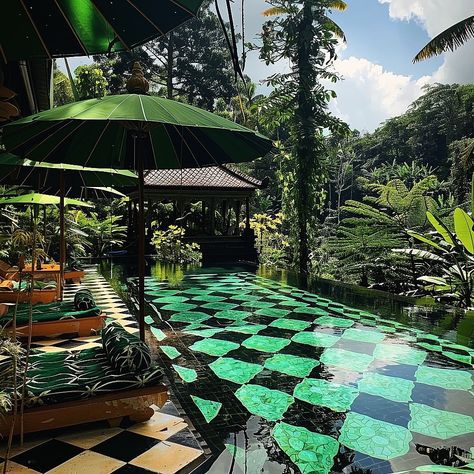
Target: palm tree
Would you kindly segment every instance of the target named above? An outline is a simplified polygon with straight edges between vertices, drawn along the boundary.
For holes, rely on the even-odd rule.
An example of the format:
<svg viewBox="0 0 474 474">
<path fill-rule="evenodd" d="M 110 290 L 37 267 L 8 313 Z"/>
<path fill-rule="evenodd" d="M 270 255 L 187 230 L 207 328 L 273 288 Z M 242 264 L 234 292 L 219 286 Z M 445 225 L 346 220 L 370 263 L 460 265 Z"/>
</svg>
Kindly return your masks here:
<svg viewBox="0 0 474 474">
<path fill-rule="evenodd" d="M 440 54 L 447 51 L 454 51 L 470 39 L 474 38 L 474 16 L 470 16 L 447 29 L 431 40 L 415 57 L 413 61 L 415 63 Z"/>
</svg>

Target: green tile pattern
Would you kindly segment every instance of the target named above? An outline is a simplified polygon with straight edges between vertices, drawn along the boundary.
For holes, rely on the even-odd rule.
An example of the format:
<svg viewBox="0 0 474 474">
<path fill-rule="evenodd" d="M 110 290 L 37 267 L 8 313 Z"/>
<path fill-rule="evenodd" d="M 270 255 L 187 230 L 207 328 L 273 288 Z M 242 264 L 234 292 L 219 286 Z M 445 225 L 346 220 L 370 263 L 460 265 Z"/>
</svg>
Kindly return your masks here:
<svg viewBox="0 0 474 474">
<path fill-rule="evenodd" d="M 214 313 L 214 317 L 219 318 L 239 321 L 243 320 L 252 315 L 252 313 L 245 311 L 235 310 L 229 309 L 231 310 L 225 310 Z"/>
<path fill-rule="evenodd" d="M 474 434 L 474 421 L 472 416 L 462 414 L 448 411 L 440 410 L 423 404 L 415 403 L 411 403 L 410 406 L 411 419 L 408 426 L 410 430 L 424 435 L 445 440 L 457 436 L 468 434 Z"/>
<path fill-rule="evenodd" d="M 256 334 L 261 331 L 267 327 L 266 325 L 258 324 L 242 323 L 236 322 L 236 323 L 229 325 L 224 330 L 228 331 L 246 334 Z"/>
<path fill-rule="evenodd" d="M 290 312 L 289 310 L 276 308 L 264 308 L 256 311 L 257 316 L 258 315 L 270 317 L 279 318 L 287 316 Z"/>
<path fill-rule="evenodd" d="M 168 321 L 175 322 L 192 323 L 201 322 L 205 320 L 210 318 L 210 315 L 205 313 L 196 311 L 197 312 L 180 312 L 173 314 Z"/>
<path fill-rule="evenodd" d="M 409 451 L 409 446 L 412 439 L 412 435 L 409 430 L 403 427 L 378 420 L 369 417 L 355 412 L 349 412 L 340 431 L 339 442 L 348 448 L 378 459 L 386 460 L 390 460 L 403 455 Z"/>
<path fill-rule="evenodd" d="M 315 379 L 307 378 L 297 385 L 294 390 L 293 396 L 298 399 L 314 405 L 323 406 L 327 407 L 336 412 L 344 412 L 349 410 L 354 400 L 358 397 L 359 391 L 353 387 L 346 386 L 320 379 Z"/>
<path fill-rule="evenodd" d="M 295 331 L 302 331 L 306 329 L 311 326 L 311 323 L 305 321 L 288 318 L 282 318 L 280 319 L 276 319 L 269 324 L 270 327 L 273 327 Z"/>
<path fill-rule="evenodd" d="M 443 369 L 425 366 L 419 366 L 415 374 L 415 377 L 417 382 L 440 387 L 445 389 L 460 390 L 470 390 L 473 385 L 473 380 L 472 376 L 469 372 L 458 370 Z"/>
<path fill-rule="evenodd" d="M 221 379 L 225 379 L 238 384 L 243 384 L 247 383 L 263 370 L 262 366 L 257 364 L 246 362 L 231 358 L 222 357 L 209 364 L 209 368 Z"/>
<path fill-rule="evenodd" d="M 319 360 L 286 354 L 276 354 L 265 361 L 264 367 L 269 370 L 280 372 L 288 375 L 302 378 L 308 376 L 314 368 L 320 365 Z"/>
<path fill-rule="evenodd" d="M 366 354 L 359 353 L 342 349 L 334 348 L 328 348 L 322 353 L 320 360 L 323 364 L 349 370 L 360 372 L 366 371 L 375 358 Z"/>
<path fill-rule="evenodd" d="M 334 462 L 334 458 L 337 454 L 339 450 L 339 443 L 332 437 L 310 431 L 303 427 L 293 426 L 284 422 L 278 422 L 272 430 L 272 436 L 280 447 L 298 467 L 302 474 L 310 474 L 314 473 L 323 474 L 327 474 L 330 472 Z"/>
<path fill-rule="evenodd" d="M 194 369 L 190 368 L 183 367 L 178 365 L 173 365 L 172 367 L 174 368 L 182 380 L 189 383 L 193 382 L 197 380 L 197 373 Z"/>
<path fill-rule="evenodd" d="M 207 338 L 197 341 L 189 347 L 191 350 L 201 352 L 213 356 L 223 356 L 232 351 L 239 348 L 239 344 L 232 342 L 220 339 Z"/>
<path fill-rule="evenodd" d="M 161 329 L 150 326 L 150 329 L 154 338 L 160 341 L 164 340 L 167 336 L 166 335 Z"/>
<path fill-rule="evenodd" d="M 427 354 L 426 352 L 405 345 L 395 344 L 387 344 L 383 343 L 376 346 L 373 356 L 377 359 L 391 361 L 401 363 L 399 364 L 417 365 L 421 365 L 426 358 Z"/>
<path fill-rule="evenodd" d="M 371 331 L 353 328 L 348 328 L 344 333 L 342 337 L 344 338 L 353 340 L 361 342 L 367 342 L 376 344 L 380 342 L 385 338 L 385 334 L 375 331 Z"/>
<path fill-rule="evenodd" d="M 269 389 L 260 385 L 249 384 L 243 385 L 235 392 L 236 397 L 246 408 L 251 413 L 264 418 L 269 421 L 276 421 L 281 419 L 289 407 L 294 401 L 293 397 L 281 391 Z"/>
<path fill-rule="evenodd" d="M 336 317 L 327 315 L 329 316 L 321 316 L 315 319 L 314 323 L 319 325 L 344 328 L 348 328 L 354 325 L 354 321 L 353 320 Z"/>
<path fill-rule="evenodd" d="M 371 395 L 383 397 L 383 398 L 397 402 L 407 402 L 411 401 L 411 395 L 415 384 L 410 380 L 408 380 L 397 377 L 388 376 L 373 372 L 369 372 L 364 374 L 363 378 L 358 383 L 358 387 L 360 391 Z"/>
<path fill-rule="evenodd" d="M 330 347 L 337 343 L 340 337 L 329 334 L 328 334 L 315 331 L 311 332 L 301 332 L 295 335 L 290 339 L 295 342 L 316 347 Z"/>
<path fill-rule="evenodd" d="M 278 352 L 291 343 L 289 340 L 284 338 L 266 336 L 254 335 L 247 339 L 242 342 L 242 346 L 246 347 L 248 349 L 252 349 L 263 352 L 271 353 Z"/>
<path fill-rule="evenodd" d="M 172 303 L 161 307 L 162 310 L 170 311 L 181 312 L 189 311 L 197 307 L 195 304 L 185 303 Z"/>
<path fill-rule="evenodd" d="M 204 417 L 207 423 L 211 422 L 218 414 L 222 406 L 222 403 L 210 400 L 203 399 L 199 397 L 191 395 L 192 400 L 196 405 Z"/>
<path fill-rule="evenodd" d="M 166 345 L 160 345 L 159 347 L 168 358 L 173 359 L 174 359 L 180 356 L 181 354 L 175 347 Z"/>
</svg>

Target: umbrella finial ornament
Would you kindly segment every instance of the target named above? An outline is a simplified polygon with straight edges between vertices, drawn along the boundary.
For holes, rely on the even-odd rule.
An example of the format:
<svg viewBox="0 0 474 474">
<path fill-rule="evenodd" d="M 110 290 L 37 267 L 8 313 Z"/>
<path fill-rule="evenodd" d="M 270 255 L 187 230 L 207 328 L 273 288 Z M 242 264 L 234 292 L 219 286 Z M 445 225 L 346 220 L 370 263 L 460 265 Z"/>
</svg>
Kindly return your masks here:
<svg viewBox="0 0 474 474">
<path fill-rule="evenodd" d="M 139 62 L 134 62 L 132 69 L 132 74 L 128 80 L 126 84 L 126 88 L 129 93 L 142 94 L 146 94 L 149 89 L 149 84 L 147 80 L 144 76 L 142 68 Z"/>
</svg>

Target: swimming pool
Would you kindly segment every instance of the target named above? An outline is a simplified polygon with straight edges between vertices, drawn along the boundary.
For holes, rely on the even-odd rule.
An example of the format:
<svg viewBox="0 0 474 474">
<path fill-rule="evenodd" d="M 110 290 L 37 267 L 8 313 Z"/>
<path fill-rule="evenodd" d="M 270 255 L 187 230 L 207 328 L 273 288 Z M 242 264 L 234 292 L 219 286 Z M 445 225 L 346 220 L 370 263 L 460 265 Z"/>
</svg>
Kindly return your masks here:
<svg viewBox="0 0 474 474">
<path fill-rule="evenodd" d="M 396 319 L 353 307 L 244 269 L 205 268 L 182 273 L 179 277 L 160 274 L 146 278 L 146 297 L 150 309 L 147 321 L 154 336 L 174 393 L 215 455 L 215 460 L 208 472 L 284 473 L 289 472 L 363 472 L 382 473 L 410 471 L 439 462 L 448 457 L 460 464 L 468 464 L 474 442 L 473 349 L 457 343 L 453 329 L 447 329 L 443 338 L 419 327 L 429 327 L 429 317 L 418 324 L 405 324 Z M 456 452 L 432 451 L 444 446 L 457 448 Z M 464 336 L 464 344 L 472 344 L 472 340 Z M 432 449 L 431 457 L 425 453 L 427 447 Z"/>
</svg>

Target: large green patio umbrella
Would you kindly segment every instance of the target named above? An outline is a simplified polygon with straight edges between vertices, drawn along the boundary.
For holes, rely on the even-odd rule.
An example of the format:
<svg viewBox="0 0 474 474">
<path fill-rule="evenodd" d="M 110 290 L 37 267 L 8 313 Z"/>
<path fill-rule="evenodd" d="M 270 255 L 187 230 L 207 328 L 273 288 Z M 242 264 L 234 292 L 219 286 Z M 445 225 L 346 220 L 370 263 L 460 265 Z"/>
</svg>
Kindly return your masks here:
<svg viewBox="0 0 474 474">
<path fill-rule="evenodd" d="M 39 193 L 33 192 L 17 196 L 2 198 L 0 200 L 0 205 L 36 205 L 40 206 L 53 205 L 59 206 L 61 198 L 58 196 Z M 89 208 L 95 207 L 93 205 L 77 199 L 65 198 L 64 201 L 64 206 L 90 207 Z"/>
<path fill-rule="evenodd" d="M 126 88 L 131 93 L 77 102 L 36 114 L 4 126 L 3 141 L 7 151 L 35 161 L 64 162 L 89 166 L 103 166 L 138 170 L 139 179 L 139 250 L 139 311 L 140 334 L 144 338 L 144 220 L 143 169 L 187 168 L 218 164 L 251 161 L 266 154 L 272 147 L 272 142 L 258 133 L 214 114 L 183 103 L 144 94 L 149 88 L 139 65 L 135 64 Z"/>
<path fill-rule="evenodd" d="M 72 56 L 83 56 L 129 50 L 167 33 L 196 14 L 204 0 L 25 0 L 4 0 L 1 5 L 2 24 L 0 30 L 0 55 L 5 61 L 38 58 L 50 58 Z"/>
</svg>

